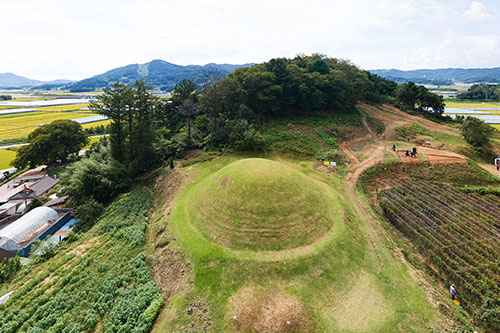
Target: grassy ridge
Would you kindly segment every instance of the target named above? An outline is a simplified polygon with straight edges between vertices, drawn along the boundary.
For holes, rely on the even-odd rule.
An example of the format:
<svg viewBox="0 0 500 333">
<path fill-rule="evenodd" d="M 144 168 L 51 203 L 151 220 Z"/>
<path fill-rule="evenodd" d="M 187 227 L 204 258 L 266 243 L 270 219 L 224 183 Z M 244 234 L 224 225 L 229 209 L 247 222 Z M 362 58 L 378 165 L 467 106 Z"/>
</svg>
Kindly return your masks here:
<svg viewBox="0 0 500 333">
<path fill-rule="evenodd" d="M 342 154 L 338 148 L 337 140 L 343 133 L 348 131 L 354 127 L 358 127 L 362 126 L 361 114 L 357 111 L 352 113 L 340 113 L 312 114 L 307 116 L 297 117 L 291 117 L 284 119 L 277 119 L 270 122 L 265 125 L 264 132 L 265 137 L 270 149 L 274 151 L 297 154 L 308 157 L 312 156 L 321 159 L 328 159 L 331 153 Z"/>
</svg>

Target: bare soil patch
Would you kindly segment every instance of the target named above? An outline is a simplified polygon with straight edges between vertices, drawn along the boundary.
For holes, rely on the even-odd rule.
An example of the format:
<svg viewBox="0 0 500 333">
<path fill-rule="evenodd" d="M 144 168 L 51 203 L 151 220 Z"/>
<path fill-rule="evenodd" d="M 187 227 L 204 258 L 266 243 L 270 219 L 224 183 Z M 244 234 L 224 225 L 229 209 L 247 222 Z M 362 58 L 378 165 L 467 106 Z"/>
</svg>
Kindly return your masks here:
<svg viewBox="0 0 500 333">
<path fill-rule="evenodd" d="M 281 290 L 247 286 L 242 288 L 234 295 L 229 299 L 228 314 L 233 322 L 233 330 L 239 332 L 312 332 L 311 325 L 312 323 L 306 310 L 298 299 L 291 295 L 286 294 Z"/>
<path fill-rule="evenodd" d="M 221 182 L 221 187 L 226 187 L 228 184 L 231 178 L 230 174 L 229 176 L 225 177 Z"/>
<path fill-rule="evenodd" d="M 191 159 L 196 158 L 200 155 L 202 150 L 198 149 L 193 149 L 195 150 L 190 150 L 186 152 L 186 156 L 182 159 L 187 160 Z"/>
<path fill-rule="evenodd" d="M 192 267 L 184 252 L 180 249 L 176 240 L 169 232 L 168 227 L 168 221 L 171 207 L 185 182 L 186 176 L 180 169 L 174 168 L 162 173 L 157 176 L 155 193 L 152 195 L 155 199 L 155 208 L 154 217 L 148 229 L 148 244 L 150 248 L 149 256 L 151 260 L 151 268 L 154 280 L 164 297 L 166 302 L 175 295 L 188 289 L 190 285 L 188 281 L 192 273 Z"/>
<path fill-rule="evenodd" d="M 398 150 L 397 153 L 402 163 L 409 164 L 413 164 L 418 163 L 421 161 L 427 161 L 433 164 L 466 164 L 467 162 L 466 158 L 463 156 L 452 152 L 441 150 L 425 147 L 417 147 L 417 157 L 406 156 L 405 150 Z"/>
</svg>

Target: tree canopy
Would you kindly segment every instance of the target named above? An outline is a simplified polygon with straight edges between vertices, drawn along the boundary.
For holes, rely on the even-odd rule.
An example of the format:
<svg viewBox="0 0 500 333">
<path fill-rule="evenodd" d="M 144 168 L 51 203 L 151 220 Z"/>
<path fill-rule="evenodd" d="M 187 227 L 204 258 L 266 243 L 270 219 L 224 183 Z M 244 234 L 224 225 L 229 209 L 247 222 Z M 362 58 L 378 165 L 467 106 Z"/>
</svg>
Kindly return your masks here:
<svg viewBox="0 0 500 333">
<path fill-rule="evenodd" d="M 111 157 L 119 162 L 130 166 L 133 173 L 137 173 L 150 167 L 156 160 L 155 151 L 153 146 L 154 136 L 154 113 L 158 103 L 157 99 L 147 91 L 147 87 L 143 81 L 137 81 L 134 88 L 122 83 L 116 82 L 108 89 L 104 89 L 97 102 L 91 103 L 90 109 L 98 113 L 106 116 L 111 120 L 110 129 L 110 137 Z"/>
<path fill-rule="evenodd" d="M 17 168 L 34 167 L 38 165 L 47 164 L 58 161 L 65 162 L 70 154 L 76 154 L 87 144 L 88 140 L 80 124 L 70 120 L 57 120 L 49 124 L 44 125 L 34 130 L 28 137 L 28 141 L 29 145 L 21 147 L 17 152 L 16 158 L 10 163 Z"/>
<path fill-rule="evenodd" d="M 221 113 L 234 113 L 243 103 L 258 115 L 271 115 L 275 116 L 306 113 L 319 111 L 340 112 L 348 112 L 353 110 L 358 100 L 363 99 L 378 102 L 382 95 L 389 96 L 393 94 L 396 85 L 378 76 L 359 69 L 348 61 L 325 57 L 321 55 L 316 54 L 311 56 L 298 56 L 292 59 L 282 58 L 276 58 L 262 64 L 237 69 L 223 80 L 218 82 L 202 92 L 201 106 L 215 117 L 214 112 L 208 111 L 215 108 Z M 214 100 L 215 94 L 220 96 Z"/>
<path fill-rule="evenodd" d="M 457 95 L 457 98 L 463 100 L 500 100 L 500 86 L 491 84 L 473 84 L 468 90 Z"/>
<path fill-rule="evenodd" d="M 487 124 L 483 121 L 477 118 L 473 117 L 467 117 L 463 123 L 462 128 L 462 134 L 465 140 L 480 153 L 485 154 L 490 150 L 491 146 L 490 138 L 493 134 L 495 130 L 493 127 Z"/>
<path fill-rule="evenodd" d="M 431 92 L 423 86 L 418 86 L 413 82 L 407 82 L 409 83 L 404 83 L 398 86 L 395 93 L 396 94 L 396 98 L 401 107 L 411 110 L 417 110 L 429 113 L 441 115 L 444 111 L 444 102 L 440 96 Z"/>
</svg>

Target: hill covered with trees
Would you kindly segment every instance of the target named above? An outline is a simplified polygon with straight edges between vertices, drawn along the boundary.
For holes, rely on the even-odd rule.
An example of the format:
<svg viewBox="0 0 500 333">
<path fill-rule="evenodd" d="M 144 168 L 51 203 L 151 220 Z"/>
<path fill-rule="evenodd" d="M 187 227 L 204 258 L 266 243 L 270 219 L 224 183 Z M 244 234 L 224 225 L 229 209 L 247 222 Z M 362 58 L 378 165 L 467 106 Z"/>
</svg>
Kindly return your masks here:
<svg viewBox="0 0 500 333">
<path fill-rule="evenodd" d="M 500 86 L 491 84 L 474 84 L 466 91 L 457 95 L 457 98 L 463 100 L 496 100 L 496 101 L 500 100 Z"/>
</svg>

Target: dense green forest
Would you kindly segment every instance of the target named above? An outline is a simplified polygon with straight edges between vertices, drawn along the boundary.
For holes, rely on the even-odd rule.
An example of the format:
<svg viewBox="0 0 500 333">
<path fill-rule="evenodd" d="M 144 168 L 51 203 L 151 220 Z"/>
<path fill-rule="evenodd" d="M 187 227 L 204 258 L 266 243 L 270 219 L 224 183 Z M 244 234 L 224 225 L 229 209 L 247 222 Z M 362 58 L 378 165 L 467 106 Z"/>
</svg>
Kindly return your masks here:
<svg viewBox="0 0 500 333">
<path fill-rule="evenodd" d="M 457 95 L 457 98 L 463 100 L 500 100 L 500 88 L 498 85 L 488 84 L 474 84 L 466 91 Z"/>
</svg>

